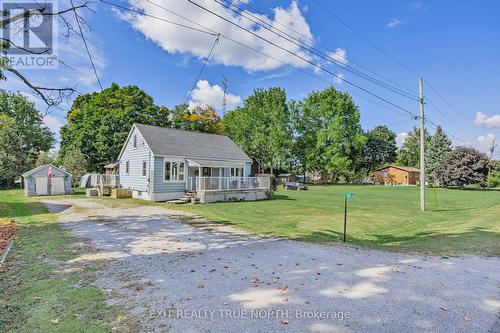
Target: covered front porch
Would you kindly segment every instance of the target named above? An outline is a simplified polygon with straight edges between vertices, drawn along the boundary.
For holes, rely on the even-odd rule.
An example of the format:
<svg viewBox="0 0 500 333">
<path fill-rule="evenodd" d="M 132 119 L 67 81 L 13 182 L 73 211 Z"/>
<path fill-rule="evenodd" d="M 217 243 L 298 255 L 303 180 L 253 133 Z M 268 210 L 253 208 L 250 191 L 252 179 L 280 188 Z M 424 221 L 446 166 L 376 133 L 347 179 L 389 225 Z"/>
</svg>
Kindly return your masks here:
<svg viewBox="0 0 500 333">
<path fill-rule="evenodd" d="M 244 162 L 187 159 L 188 176 L 186 180 L 186 190 L 195 194 L 200 202 L 208 202 L 238 200 L 257 200 L 266 198 L 270 187 L 270 181 L 268 177 L 249 177 L 250 170 L 246 166 Z"/>
</svg>

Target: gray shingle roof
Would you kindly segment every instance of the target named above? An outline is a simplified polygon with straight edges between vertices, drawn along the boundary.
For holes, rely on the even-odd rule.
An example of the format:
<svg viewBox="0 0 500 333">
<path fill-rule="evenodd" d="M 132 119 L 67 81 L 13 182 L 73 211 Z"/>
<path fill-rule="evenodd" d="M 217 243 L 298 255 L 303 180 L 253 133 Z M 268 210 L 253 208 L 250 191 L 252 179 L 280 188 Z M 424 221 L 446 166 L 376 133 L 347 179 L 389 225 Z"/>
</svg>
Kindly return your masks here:
<svg viewBox="0 0 500 333">
<path fill-rule="evenodd" d="M 134 124 L 137 128 L 152 151 L 156 155 L 167 155 L 209 159 L 240 160 L 251 161 L 247 154 L 239 147 L 227 136 L 212 134 L 187 131 L 141 124 Z"/>
</svg>

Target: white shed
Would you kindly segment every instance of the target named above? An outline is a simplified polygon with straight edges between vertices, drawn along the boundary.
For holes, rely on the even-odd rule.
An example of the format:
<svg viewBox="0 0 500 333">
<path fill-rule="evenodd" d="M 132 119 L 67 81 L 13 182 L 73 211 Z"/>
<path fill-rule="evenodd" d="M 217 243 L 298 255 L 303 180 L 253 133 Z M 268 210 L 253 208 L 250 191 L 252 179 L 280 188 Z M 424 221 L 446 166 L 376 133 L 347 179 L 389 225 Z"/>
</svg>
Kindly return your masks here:
<svg viewBox="0 0 500 333">
<path fill-rule="evenodd" d="M 49 164 L 40 166 L 25 173 L 23 175 L 25 194 L 28 196 L 61 195 L 72 193 L 72 175 L 69 173 L 51 164 Z"/>
</svg>

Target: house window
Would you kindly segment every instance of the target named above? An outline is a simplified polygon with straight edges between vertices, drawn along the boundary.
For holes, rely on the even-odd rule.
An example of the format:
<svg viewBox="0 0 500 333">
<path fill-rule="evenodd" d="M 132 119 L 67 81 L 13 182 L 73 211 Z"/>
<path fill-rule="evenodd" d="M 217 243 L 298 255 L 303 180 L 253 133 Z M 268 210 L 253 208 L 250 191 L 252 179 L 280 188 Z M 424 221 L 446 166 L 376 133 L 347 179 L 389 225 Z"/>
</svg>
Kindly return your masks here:
<svg viewBox="0 0 500 333">
<path fill-rule="evenodd" d="M 137 148 L 137 135 L 134 135 L 133 138 L 133 147 L 136 148 Z"/>
<path fill-rule="evenodd" d="M 212 171 L 210 167 L 203 167 L 202 170 L 202 176 L 205 177 L 211 177 L 211 171 Z"/>
<path fill-rule="evenodd" d="M 386 171 L 382 171 L 381 173 L 381 177 L 385 177 L 383 178 L 388 177 L 388 172 Z"/>
<path fill-rule="evenodd" d="M 126 165 L 125 172 L 128 176 L 129 173 L 129 169 L 130 163 L 129 161 L 126 161 Z"/>
<path fill-rule="evenodd" d="M 185 177 L 184 178 L 185 172 L 185 163 L 181 162 L 165 161 L 164 164 L 164 180 L 167 181 L 184 181 Z"/>
<path fill-rule="evenodd" d="M 243 177 L 243 168 L 231 168 L 231 177 Z"/>
<path fill-rule="evenodd" d="M 146 177 L 145 176 L 147 175 L 147 163 L 148 162 L 144 161 L 142 163 L 142 176 Z"/>
</svg>

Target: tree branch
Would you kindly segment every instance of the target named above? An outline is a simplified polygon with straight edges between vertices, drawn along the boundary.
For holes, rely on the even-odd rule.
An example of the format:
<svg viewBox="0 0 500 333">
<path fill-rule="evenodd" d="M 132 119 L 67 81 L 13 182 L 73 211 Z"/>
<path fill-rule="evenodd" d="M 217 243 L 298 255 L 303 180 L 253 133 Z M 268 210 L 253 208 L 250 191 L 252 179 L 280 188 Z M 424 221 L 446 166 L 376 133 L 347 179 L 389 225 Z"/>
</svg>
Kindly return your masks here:
<svg viewBox="0 0 500 333">
<path fill-rule="evenodd" d="M 70 87 L 62 88 L 52 88 L 37 86 L 31 83 L 25 76 L 15 69 L 8 65 L 3 67 L 4 69 L 18 77 L 25 84 L 37 94 L 49 107 L 56 106 L 61 103 L 63 99 L 67 99 L 71 97 L 75 93 L 75 89 Z M 51 93 L 57 93 L 58 95 L 57 97 L 53 97 Z"/>
</svg>

